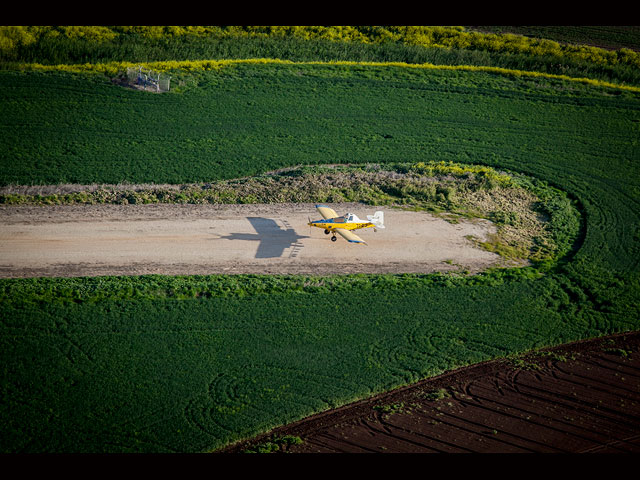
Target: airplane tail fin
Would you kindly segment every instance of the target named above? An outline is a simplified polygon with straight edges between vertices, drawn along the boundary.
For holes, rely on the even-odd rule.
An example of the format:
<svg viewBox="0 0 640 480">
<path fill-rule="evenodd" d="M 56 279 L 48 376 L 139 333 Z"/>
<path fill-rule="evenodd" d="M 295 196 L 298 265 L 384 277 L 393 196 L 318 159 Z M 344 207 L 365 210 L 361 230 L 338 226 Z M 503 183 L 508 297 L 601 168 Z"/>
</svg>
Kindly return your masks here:
<svg viewBox="0 0 640 480">
<path fill-rule="evenodd" d="M 385 228 L 384 223 L 384 215 L 382 211 L 377 211 L 373 216 L 369 215 L 367 216 L 368 220 L 376 226 L 376 228 Z"/>
</svg>

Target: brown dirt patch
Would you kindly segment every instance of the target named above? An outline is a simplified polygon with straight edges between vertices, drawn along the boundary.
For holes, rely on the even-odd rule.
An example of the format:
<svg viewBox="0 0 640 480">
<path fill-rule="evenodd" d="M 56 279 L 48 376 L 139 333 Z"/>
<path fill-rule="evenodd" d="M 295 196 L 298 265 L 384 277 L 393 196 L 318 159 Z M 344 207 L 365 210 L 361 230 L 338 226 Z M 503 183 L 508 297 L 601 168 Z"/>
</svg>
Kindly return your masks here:
<svg viewBox="0 0 640 480">
<path fill-rule="evenodd" d="M 512 453 L 525 452 L 548 453 L 640 453 L 640 331 L 545 349 L 513 359 L 488 362 L 468 367 L 292 424 L 255 439 L 223 450 L 218 453 L 238 453 L 287 435 L 301 437 L 302 444 L 281 446 L 281 451 L 296 453 Z"/>
</svg>

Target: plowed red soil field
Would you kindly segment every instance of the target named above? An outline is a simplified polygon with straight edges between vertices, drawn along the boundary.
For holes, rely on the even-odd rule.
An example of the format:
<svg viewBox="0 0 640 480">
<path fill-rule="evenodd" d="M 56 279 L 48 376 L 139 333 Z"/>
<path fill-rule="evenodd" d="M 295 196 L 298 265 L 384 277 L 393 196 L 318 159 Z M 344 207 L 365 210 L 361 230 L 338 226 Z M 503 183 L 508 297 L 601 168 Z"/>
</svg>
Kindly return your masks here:
<svg viewBox="0 0 640 480">
<path fill-rule="evenodd" d="M 539 351 L 518 358 L 488 362 L 454 371 L 390 393 L 325 413 L 279 429 L 265 436 L 229 448 L 219 453 L 235 453 L 254 450 L 269 443 L 279 445 L 279 451 L 297 453 L 523 453 L 580 453 L 584 452 L 623 453 L 640 453 L 640 331 L 592 340 Z M 282 442 L 287 436 L 298 437 L 302 442 Z"/>
</svg>

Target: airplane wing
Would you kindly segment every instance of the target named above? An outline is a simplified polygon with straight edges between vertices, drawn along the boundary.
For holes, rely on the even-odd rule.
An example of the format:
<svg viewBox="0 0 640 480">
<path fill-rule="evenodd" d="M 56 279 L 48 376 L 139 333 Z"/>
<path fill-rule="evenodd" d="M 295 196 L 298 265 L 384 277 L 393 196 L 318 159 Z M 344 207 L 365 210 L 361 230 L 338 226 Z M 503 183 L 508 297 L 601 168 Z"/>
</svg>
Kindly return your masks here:
<svg viewBox="0 0 640 480">
<path fill-rule="evenodd" d="M 361 243 L 366 245 L 366 242 L 359 237 L 351 231 L 340 228 L 337 228 L 333 230 L 338 233 L 348 241 L 351 243 Z"/>
<path fill-rule="evenodd" d="M 339 216 L 333 209 L 327 206 L 323 205 L 316 205 L 316 207 L 320 214 L 322 215 L 324 219 L 328 219 L 335 218 Z"/>
</svg>

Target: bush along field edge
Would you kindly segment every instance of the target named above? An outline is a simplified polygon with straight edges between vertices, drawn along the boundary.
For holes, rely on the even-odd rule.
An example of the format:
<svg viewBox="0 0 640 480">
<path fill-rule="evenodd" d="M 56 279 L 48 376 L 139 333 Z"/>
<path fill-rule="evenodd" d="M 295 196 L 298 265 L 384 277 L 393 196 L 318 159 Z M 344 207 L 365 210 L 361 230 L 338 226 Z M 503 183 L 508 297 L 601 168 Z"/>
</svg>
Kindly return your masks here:
<svg viewBox="0 0 640 480">
<path fill-rule="evenodd" d="M 512 77 L 527 78 L 543 78 L 578 83 L 591 86 L 634 92 L 640 92 L 640 86 L 631 85 L 592 78 L 500 67 L 471 65 L 443 65 L 428 63 L 413 64 L 404 62 L 372 62 L 350 61 L 297 61 L 267 58 L 250 58 L 252 59 L 199 60 L 185 61 L 179 60 L 148 62 L 120 62 L 46 65 L 38 63 L 23 63 L 10 65 L 9 70 L 28 72 L 49 72 L 79 74 L 98 74 L 115 79 L 124 78 L 128 69 L 141 67 L 157 72 L 175 75 L 177 79 L 182 79 L 183 83 L 188 81 L 189 77 L 202 72 L 219 70 L 242 64 L 318 65 L 378 67 L 400 67 L 404 68 L 457 71 L 496 74 Z M 172 92 L 181 92 L 180 88 L 173 88 Z"/>
</svg>

